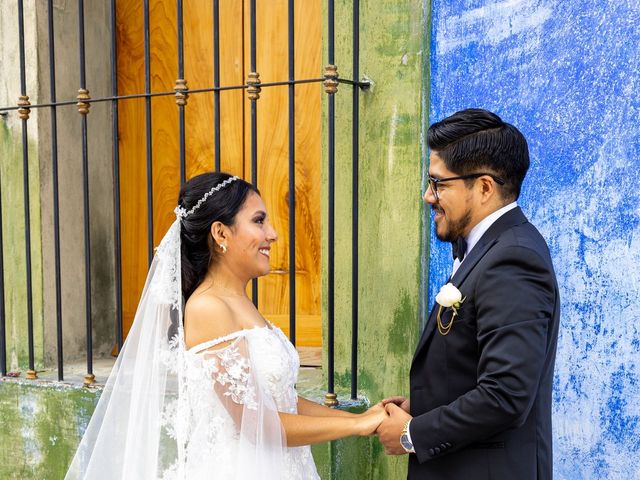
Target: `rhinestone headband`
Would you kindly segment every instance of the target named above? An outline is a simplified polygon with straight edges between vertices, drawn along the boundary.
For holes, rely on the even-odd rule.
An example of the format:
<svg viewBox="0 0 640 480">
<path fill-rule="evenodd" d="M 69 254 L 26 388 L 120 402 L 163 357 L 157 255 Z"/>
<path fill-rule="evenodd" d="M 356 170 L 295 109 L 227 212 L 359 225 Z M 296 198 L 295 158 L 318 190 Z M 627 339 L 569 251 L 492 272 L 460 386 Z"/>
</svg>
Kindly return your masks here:
<svg viewBox="0 0 640 480">
<path fill-rule="evenodd" d="M 233 176 L 216 185 L 210 190 L 189 210 L 187 210 L 181 206 L 177 206 L 174 210 L 174 212 L 178 218 L 184 219 L 194 213 L 209 197 L 234 181 L 239 180 L 239 176 Z"/>
</svg>

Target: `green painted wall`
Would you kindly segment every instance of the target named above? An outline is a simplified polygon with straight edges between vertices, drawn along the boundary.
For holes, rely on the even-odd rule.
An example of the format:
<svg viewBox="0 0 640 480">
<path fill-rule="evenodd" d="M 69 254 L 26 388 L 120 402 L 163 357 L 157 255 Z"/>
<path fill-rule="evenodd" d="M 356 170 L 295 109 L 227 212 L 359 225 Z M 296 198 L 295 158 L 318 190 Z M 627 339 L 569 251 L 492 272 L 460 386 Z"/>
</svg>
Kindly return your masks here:
<svg viewBox="0 0 640 480">
<path fill-rule="evenodd" d="M 26 371 L 28 363 L 26 257 L 25 236 L 23 170 L 22 136 L 21 130 L 8 128 L 4 121 L 0 121 L 0 186 L 1 190 L 3 250 L 4 271 L 7 354 L 7 363 L 9 371 Z M 31 258 L 34 340 L 36 368 L 42 368 L 43 347 L 42 254 L 40 218 L 40 183 L 38 158 L 35 143 L 30 139 L 28 143 L 29 167 Z"/>
<path fill-rule="evenodd" d="M 25 382 L 1 381 L 0 386 L 0 463 L 0 479 L 38 479 L 55 480 L 63 478 L 84 430 L 96 405 L 98 397 L 97 391 L 81 387 L 29 385 Z"/>
<path fill-rule="evenodd" d="M 386 396 L 408 393 L 409 367 L 420 329 L 421 284 L 423 209 L 421 197 L 422 165 L 423 84 L 428 56 L 425 25 L 428 19 L 421 0 L 405 0 L 386 2 L 361 0 L 360 23 L 360 72 L 374 82 L 373 89 L 360 95 L 359 287 L 359 332 L 358 393 L 373 403 Z M 348 398 L 350 385 L 351 318 L 351 257 L 352 103 L 351 87 L 340 84 L 336 98 L 336 147 L 335 346 L 336 390 L 341 399 Z M 386 457 L 378 439 L 349 439 L 333 443 L 334 471 L 322 478 L 397 479 L 406 477 L 406 457 Z M 336 42 L 335 62 L 341 78 L 352 78 L 352 2 L 340 0 L 335 4 Z M 323 220 L 324 311 L 326 319 L 327 209 L 324 201 Z M 325 161 L 323 168 L 323 198 L 327 198 L 327 170 Z M 325 126 L 323 159 L 327 159 L 326 130 Z"/>
</svg>

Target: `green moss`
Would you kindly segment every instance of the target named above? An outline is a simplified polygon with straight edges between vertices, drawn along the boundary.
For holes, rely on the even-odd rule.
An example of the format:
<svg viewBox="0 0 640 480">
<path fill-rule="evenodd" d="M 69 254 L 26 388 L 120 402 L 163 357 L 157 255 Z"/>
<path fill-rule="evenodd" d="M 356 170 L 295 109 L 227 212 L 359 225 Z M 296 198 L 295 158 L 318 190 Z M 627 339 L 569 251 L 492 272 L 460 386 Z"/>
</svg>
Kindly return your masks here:
<svg viewBox="0 0 640 480">
<path fill-rule="evenodd" d="M 394 312 L 393 317 L 393 321 L 390 326 L 389 337 L 388 342 L 387 351 L 403 358 L 407 351 L 407 345 L 414 345 L 416 335 L 417 317 L 414 303 L 406 292 L 402 292 L 399 303 Z"/>
<path fill-rule="evenodd" d="M 52 480 L 64 478 L 66 471 L 97 402 L 99 396 L 98 392 L 80 388 L 72 388 L 53 385 L 31 385 L 4 380 L 0 384 L 0 444 L 4 446 L 0 451 L 0 479 L 43 479 Z"/>
</svg>

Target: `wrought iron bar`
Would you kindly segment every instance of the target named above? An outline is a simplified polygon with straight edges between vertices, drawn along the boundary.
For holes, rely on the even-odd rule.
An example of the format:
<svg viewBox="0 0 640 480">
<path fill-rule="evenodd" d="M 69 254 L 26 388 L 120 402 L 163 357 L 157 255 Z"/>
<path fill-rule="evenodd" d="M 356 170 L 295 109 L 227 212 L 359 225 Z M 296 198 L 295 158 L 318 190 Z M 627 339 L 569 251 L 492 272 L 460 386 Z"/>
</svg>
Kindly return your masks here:
<svg viewBox="0 0 640 480">
<path fill-rule="evenodd" d="M 152 156 L 152 121 L 151 100 L 151 96 L 145 96 L 145 103 L 146 143 L 146 166 L 147 196 L 147 242 L 148 264 L 150 268 L 152 262 L 154 242 L 153 237 L 153 181 Z M 145 93 L 149 94 L 151 90 L 150 57 L 149 0 L 144 0 L 143 6 L 144 46 Z"/>
<path fill-rule="evenodd" d="M 187 95 L 184 91 L 186 90 L 186 81 L 184 78 L 184 55 L 183 32 L 183 4 L 182 0 L 177 0 L 177 33 L 178 73 L 178 80 L 176 80 L 176 102 L 178 105 L 179 129 L 179 148 L 180 170 L 180 183 L 182 187 L 186 180 L 185 129 L 185 110 Z"/>
<path fill-rule="evenodd" d="M 29 98 L 26 92 L 26 71 L 25 48 L 24 17 L 23 0 L 18 0 L 19 32 L 20 81 L 20 85 L 21 95 L 18 103 L 24 108 L 19 110 L 22 123 L 23 178 L 25 229 L 25 238 L 27 303 L 28 356 L 28 363 L 29 369 L 27 373 L 27 379 L 33 379 L 37 378 L 37 373 L 35 369 L 34 346 L 33 315 L 31 248 L 30 213 L 29 170 L 28 139 L 27 120 L 28 122 L 30 112 L 29 105 Z"/>
<path fill-rule="evenodd" d="M 358 314 L 359 296 L 359 263 L 358 259 L 359 217 L 358 199 L 359 185 L 359 88 L 355 83 L 353 87 L 352 110 L 352 229 L 352 321 L 351 368 L 351 399 L 357 399 L 358 357 L 358 330 L 359 318 Z M 353 0 L 353 75 L 354 79 L 359 79 L 359 0 Z"/>
<path fill-rule="evenodd" d="M 154 92 L 115 96 L 89 98 L 84 101 L 87 103 L 96 103 L 135 99 L 159 97 L 164 96 L 175 96 L 176 93 L 175 88 L 173 91 L 159 92 Z M 242 90 L 253 88 L 253 84 L 244 84 L 240 85 L 226 86 L 194 89 L 189 90 L 189 94 L 217 92 L 215 91 Z M 280 81 L 276 82 L 260 83 L 260 88 L 269 87 L 325 82 L 326 77 L 318 78 L 289 81 Z M 54 104 L 50 103 L 46 103 L 29 105 L 29 109 L 46 108 L 54 106 L 64 106 L 77 105 L 77 99 L 75 100 L 60 101 Z M 354 82 L 342 79 L 337 79 L 338 83 L 357 84 L 363 89 L 369 88 L 370 83 L 366 82 Z M 0 107 L 0 114 L 20 109 L 24 107 L 12 105 L 13 106 Z"/>
<path fill-rule="evenodd" d="M 249 88 L 248 92 L 251 103 L 251 177 L 252 184 L 256 187 L 258 183 L 257 174 L 257 101 L 259 97 L 260 88 L 259 75 L 256 69 L 256 0 L 250 0 L 250 69 L 249 78 L 246 84 L 253 85 L 253 89 Z M 258 283 L 257 279 L 252 279 L 252 299 L 255 306 L 258 307 Z"/>
<path fill-rule="evenodd" d="M 121 349 L 123 344 L 122 293 L 122 250 L 121 227 L 120 188 L 120 169 L 119 146 L 119 108 L 117 100 L 113 100 L 111 105 L 112 109 L 112 147 L 114 187 L 114 242 L 115 264 L 116 322 L 116 338 L 118 353 Z M 116 29 L 117 25 L 116 4 L 116 0 L 111 0 L 110 4 L 111 36 L 111 72 L 112 94 L 116 98 L 118 95 L 117 58 L 117 46 Z"/>
<path fill-rule="evenodd" d="M 329 406 L 334 406 L 338 404 L 334 383 L 334 373 L 335 369 L 334 360 L 334 235 L 334 219 L 335 211 L 334 207 L 335 193 L 335 101 L 334 93 L 328 92 L 328 182 L 328 240 L 327 248 L 328 256 L 327 279 L 327 375 L 328 385 L 324 403 Z M 334 50 L 334 0 L 328 0 L 328 33 L 327 37 L 328 51 L 328 62 L 331 67 L 335 61 Z"/>
<path fill-rule="evenodd" d="M 78 9 L 80 84 L 78 108 L 81 115 L 82 143 L 83 202 L 84 214 L 85 283 L 86 325 L 87 373 L 84 378 L 85 385 L 89 385 L 95 382 L 95 377 L 93 373 L 92 317 L 91 288 L 91 268 L 90 217 L 88 159 L 88 130 L 87 117 L 90 105 L 83 100 L 88 97 L 89 93 L 86 87 L 85 44 L 84 0 L 78 0 Z"/>
<path fill-rule="evenodd" d="M 59 381 L 64 380 L 63 347 L 62 306 L 61 283 L 60 235 L 59 210 L 59 188 L 58 155 L 57 116 L 56 97 L 55 42 L 54 38 L 53 0 L 48 0 L 48 23 L 50 91 L 51 103 L 55 105 L 51 106 L 51 138 L 53 205 L 54 260 L 55 264 L 55 286 L 56 308 L 56 334 L 57 356 L 57 376 Z"/>
<path fill-rule="evenodd" d="M 215 171 L 221 171 L 221 148 L 220 144 L 221 138 L 220 96 L 220 35 L 219 12 L 219 0 L 213 0 L 213 27 L 214 73 L 214 161 L 214 165 Z"/>
<path fill-rule="evenodd" d="M 337 82 L 339 83 L 357 86 L 358 87 L 363 90 L 368 90 L 371 86 L 371 82 L 370 82 L 366 80 L 361 81 L 353 80 L 349 79 L 337 78 Z"/>
<path fill-rule="evenodd" d="M 288 128 L 289 142 L 288 148 L 289 152 L 289 190 L 288 194 L 289 212 L 289 337 L 294 346 L 296 343 L 296 266 L 295 243 L 295 222 L 296 218 L 295 203 L 295 85 L 289 84 L 288 88 L 289 100 L 289 124 Z M 288 0 L 288 64 L 289 82 L 295 78 L 295 21 L 294 0 Z"/>
</svg>

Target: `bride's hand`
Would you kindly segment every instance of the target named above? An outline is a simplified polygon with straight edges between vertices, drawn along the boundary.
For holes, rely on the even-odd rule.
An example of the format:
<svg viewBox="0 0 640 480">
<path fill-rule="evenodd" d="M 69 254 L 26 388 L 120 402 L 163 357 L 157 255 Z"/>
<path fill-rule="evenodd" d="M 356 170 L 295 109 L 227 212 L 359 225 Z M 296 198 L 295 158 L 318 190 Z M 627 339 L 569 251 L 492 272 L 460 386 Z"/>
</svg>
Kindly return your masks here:
<svg viewBox="0 0 640 480">
<path fill-rule="evenodd" d="M 358 434 L 364 436 L 374 435 L 378 427 L 388 415 L 384 407 L 380 402 L 370 408 L 364 413 L 361 414 L 356 418 Z"/>
</svg>

